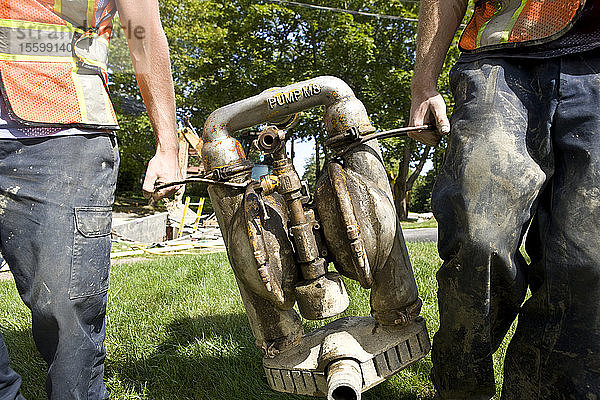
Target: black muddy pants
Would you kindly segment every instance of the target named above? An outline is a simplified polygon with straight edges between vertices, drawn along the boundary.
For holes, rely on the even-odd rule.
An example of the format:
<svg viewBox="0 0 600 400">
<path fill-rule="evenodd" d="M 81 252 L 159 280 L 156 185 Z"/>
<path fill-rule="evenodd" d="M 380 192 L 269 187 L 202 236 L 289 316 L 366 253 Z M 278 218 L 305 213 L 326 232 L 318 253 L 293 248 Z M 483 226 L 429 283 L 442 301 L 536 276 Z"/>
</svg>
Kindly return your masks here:
<svg viewBox="0 0 600 400">
<path fill-rule="evenodd" d="M 438 273 L 440 328 L 434 338 L 432 379 L 442 399 L 489 399 L 495 392 L 492 357 L 518 313 L 520 322 L 506 354 L 502 398 L 511 400 L 544 399 L 600 399 L 600 51 L 545 60 L 492 58 L 456 65 L 451 74 L 451 84 L 456 102 L 449 145 L 443 169 L 435 185 L 432 201 L 435 215 L 439 222 L 439 251 L 444 263 Z M 532 262 L 528 266 L 518 250 L 528 226 L 526 248 Z M 522 305 L 528 286 L 533 296 Z"/>
</svg>

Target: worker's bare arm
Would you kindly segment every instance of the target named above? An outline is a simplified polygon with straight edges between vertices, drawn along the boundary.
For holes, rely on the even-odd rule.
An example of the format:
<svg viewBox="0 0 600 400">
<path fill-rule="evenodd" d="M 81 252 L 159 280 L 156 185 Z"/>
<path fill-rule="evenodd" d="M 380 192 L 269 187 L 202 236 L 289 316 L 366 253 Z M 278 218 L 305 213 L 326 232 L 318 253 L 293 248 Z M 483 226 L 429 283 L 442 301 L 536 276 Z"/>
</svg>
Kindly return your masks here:
<svg viewBox="0 0 600 400">
<path fill-rule="evenodd" d="M 177 158 L 178 150 L 177 127 L 175 112 L 175 100 L 167 39 L 161 24 L 157 0 L 116 0 L 120 18 L 125 31 L 137 80 L 153 129 L 156 140 L 156 154 L 149 162 L 143 185 L 144 194 L 148 197 L 153 193 L 155 183 L 159 182 L 164 183 L 180 180 L 181 176 Z M 155 199 L 169 195 L 176 191 L 177 186 L 154 194 Z"/>
<path fill-rule="evenodd" d="M 446 113 L 446 106 L 444 100 L 437 90 L 437 83 L 446 55 L 458 28 L 466 12 L 468 0 L 422 0 L 420 9 L 415 66 L 411 87 L 412 96 L 410 122 L 412 126 L 422 125 L 427 122 L 434 121 L 439 131 L 444 134 L 449 133 L 450 125 Z"/>
</svg>

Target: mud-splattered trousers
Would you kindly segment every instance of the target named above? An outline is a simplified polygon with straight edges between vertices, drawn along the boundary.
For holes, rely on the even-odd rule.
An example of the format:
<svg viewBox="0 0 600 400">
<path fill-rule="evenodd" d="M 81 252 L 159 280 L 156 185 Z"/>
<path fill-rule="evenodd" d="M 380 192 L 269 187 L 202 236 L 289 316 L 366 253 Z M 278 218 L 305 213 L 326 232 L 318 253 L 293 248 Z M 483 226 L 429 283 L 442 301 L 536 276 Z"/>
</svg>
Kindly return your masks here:
<svg viewBox="0 0 600 400">
<path fill-rule="evenodd" d="M 452 130 L 443 168 L 434 188 L 432 204 L 439 226 L 439 251 L 444 262 L 437 275 L 440 327 L 434 338 L 432 379 L 442 399 L 489 399 L 495 392 L 492 357 L 518 313 L 519 319 L 517 330 L 506 353 L 502 399 L 600 399 L 600 51 L 545 60 L 490 58 L 456 65 L 451 74 L 451 83 L 456 103 L 451 122 Z M 518 249 L 528 226 L 526 248 L 532 262 L 528 266 Z M 522 306 L 528 286 L 533 294 Z"/>
<path fill-rule="evenodd" d="M 37 347 L 48 365 L 46 389 L 51 400 L 92 400 L 109 399 L 103 381 L 105 351 L 103 346 L 110 257 L 111 208 L 113 200 L 119 158 L 115 137 L 110 135 L 53 137 L 46 139 L 0 140 L 0 248 L 12 271 L 22 300 L 31 309 L 33 336 Z M 0 400 L 14 400 L 19 387 L 21 378 L 10 368 L 6 347 L 0 337 Z"/>
</svg>

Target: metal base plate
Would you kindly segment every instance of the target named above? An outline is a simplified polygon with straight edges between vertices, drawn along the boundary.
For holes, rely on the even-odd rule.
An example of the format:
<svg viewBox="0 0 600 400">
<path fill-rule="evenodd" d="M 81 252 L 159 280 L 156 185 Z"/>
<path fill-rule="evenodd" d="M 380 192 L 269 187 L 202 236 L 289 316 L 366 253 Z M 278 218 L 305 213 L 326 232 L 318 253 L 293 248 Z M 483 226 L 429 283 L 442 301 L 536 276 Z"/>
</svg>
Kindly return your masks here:
<svg viewBox="0 0 600 400">
<path fill-rule="evenodd" d="M 359 361 L 363 379 L 362 392 L 378 384 L 422 358 L 430 351 L 431 346 L 424 318 L 418 317 L 410 324 L 400 327 L 390 327 L 378 326 L 372 317 L 347 317 L 339 319 L 305 335 L 300 344 L 277 355 L 273 358 L 263 358 L 263 364 L 269 384 L 274 391 L 305 395 L 326 397 L 327 393 L 327 366 L 336 359 L 350 358 Z"/>
</svg>

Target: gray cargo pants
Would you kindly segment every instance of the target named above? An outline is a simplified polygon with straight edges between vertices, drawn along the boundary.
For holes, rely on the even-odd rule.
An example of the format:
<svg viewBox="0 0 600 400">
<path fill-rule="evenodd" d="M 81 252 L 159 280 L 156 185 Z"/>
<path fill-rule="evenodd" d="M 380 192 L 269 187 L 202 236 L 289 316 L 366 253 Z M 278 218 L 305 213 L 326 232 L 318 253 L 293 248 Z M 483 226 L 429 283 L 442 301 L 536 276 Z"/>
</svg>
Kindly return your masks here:
<svg viewBox="0 0 600 400">
<path fill-rule="evenodd" d="M 452 119 L 452 130 L 443 168 L 435 185 L 432 201 L 435 215 L 439 222 L 439 251 L 444 262 L 438 273 L 440 328 L 434 338 L 432 379 L 442 399 L 489 399 L 495 392 L 492 358 L 515 317 L 519 315 L 517 331 L 510 344 L 505 361 L 502 399 L 600 399 L 600 51 L 546 60 L 491 58 L 456 65 L 451 74 L 451 83 L 456 103 Z M 528 265 L 518 251 L 528 226 L 526 248 L 532 262 Z M 528 286 L 533 296 L 522 305 Z"/>
<path fill-rule="evenodd" d="M 103 383 L 105 351 L 103 347 L 110 258 L 110 239 L 112 207 L 119 159 L 115 136 L 99 134 L 15 140 L 0 140 L 0 248 L 11 269 L 20 295 L 26 305 L 31 309 L 33 337 L 37 347 L 48 366 L 46 389 L 51 400 L 106 400 L 109 396 Z M 0 400 L 23 399 L 18 393 L 21 379 L 9 366 L 8 352 L 0 336 Z"/>
</svg>

